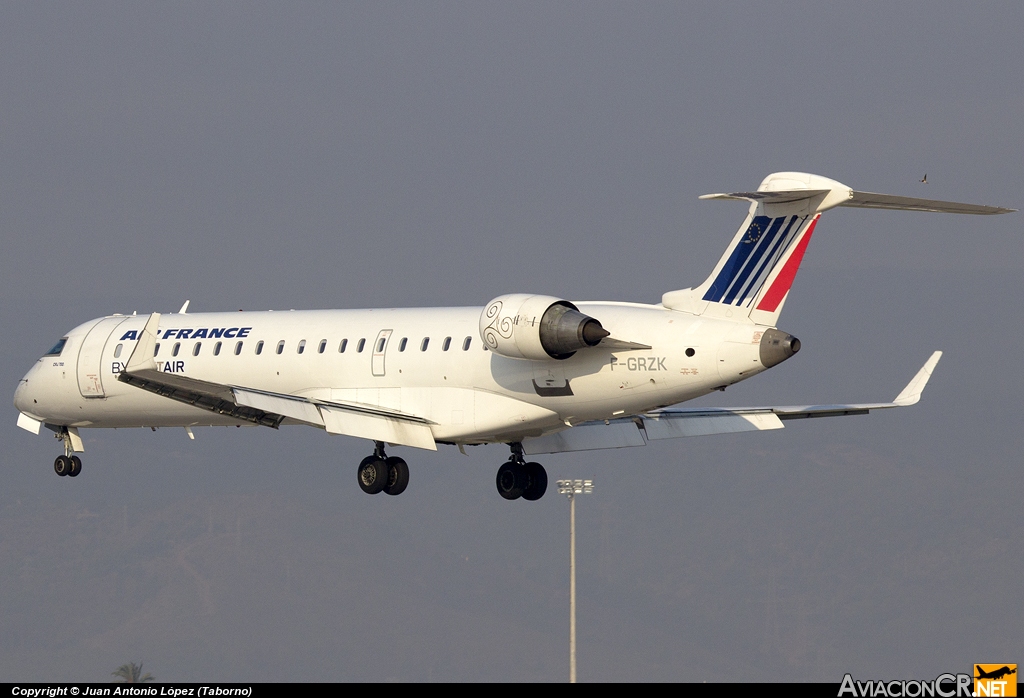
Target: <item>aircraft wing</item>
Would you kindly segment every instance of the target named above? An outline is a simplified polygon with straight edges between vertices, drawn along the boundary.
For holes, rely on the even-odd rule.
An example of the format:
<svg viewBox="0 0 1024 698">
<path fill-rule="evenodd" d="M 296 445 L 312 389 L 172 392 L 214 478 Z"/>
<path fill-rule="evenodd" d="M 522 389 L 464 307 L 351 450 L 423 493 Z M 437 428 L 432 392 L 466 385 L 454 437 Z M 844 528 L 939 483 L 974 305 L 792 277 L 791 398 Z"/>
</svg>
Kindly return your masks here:
<svg viewBox="0 0 1024 698">
<path fill-rule="evenodd" d="M 160 314 L 154 313 L 150 317 L 124 370 L 118 374 L 118 380 L 150 392 L 209 411 L 254 424 L 276 428 L 286 419 L 322 428 L 332 434 L 340 434 L 433 450 L 437 447 L 430 429 L 431 421 L 415 415 L 363 403 L 322 400 L 243 387 L 215 383 L 159 370 L 153 357 Z"/>
<path fill-rule="evenodd" d="M 524 453 L 534 454 L 641 446 L 653 440 L 738 432 L 782 429 L 786 420 L 866 414 L 871 411 L 912 405 L 917 403 L 942 353 L 936 350 L 907 386 L 892 402 L 851 404 L 722 408 L 667 408 L 633 416 L 601 421 L 585 422 L 558 432 L 523 441 Z"/>
</svg>

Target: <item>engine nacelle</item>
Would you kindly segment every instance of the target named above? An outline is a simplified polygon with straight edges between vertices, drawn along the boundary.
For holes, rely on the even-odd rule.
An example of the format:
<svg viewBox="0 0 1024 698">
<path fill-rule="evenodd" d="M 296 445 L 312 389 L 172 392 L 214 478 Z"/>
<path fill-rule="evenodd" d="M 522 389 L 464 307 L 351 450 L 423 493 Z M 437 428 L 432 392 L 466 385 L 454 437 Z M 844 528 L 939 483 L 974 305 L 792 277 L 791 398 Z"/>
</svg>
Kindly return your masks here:
<svg viewBox="0 0 1024 698">
<path fill-rule="evenodd" d="M 579 312 L 577 307 L 570 302 L 553 297 L 527 294 L 507 294 L 494 299 L 485 306 L 479 321 L 480 336 L 488 348 L 506 357 L 538 360 L 567 359 L 580 349 L 595 346 L 610 333 L 603 328 L 600 322 Z"/>
</svg>

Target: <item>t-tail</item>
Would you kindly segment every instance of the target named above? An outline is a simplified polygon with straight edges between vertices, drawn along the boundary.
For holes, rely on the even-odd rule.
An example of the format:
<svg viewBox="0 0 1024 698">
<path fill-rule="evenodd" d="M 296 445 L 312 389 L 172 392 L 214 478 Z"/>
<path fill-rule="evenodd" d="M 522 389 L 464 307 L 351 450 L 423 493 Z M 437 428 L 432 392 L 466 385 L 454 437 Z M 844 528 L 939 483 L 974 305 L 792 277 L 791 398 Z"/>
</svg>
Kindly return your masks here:
<svg viewBox="0 0 1024 698">
<path fill-rule="evenodd" d="M 756 191 L 710 194 L 699 198 L 742 200 L 750 202 L 748 215 L 709 277 L 698 288 L 673 291 L 664 294 L 662 302 L 666 307 L 707 316 L 729 318 L 770 326 L 776 325 L 821 213 L 837 206 L 987 215 L 1012 212 L 1014 209 L 860 192 L 831 179 L 807 173 L 781 172 L 767 176 Z"/>
</svg>

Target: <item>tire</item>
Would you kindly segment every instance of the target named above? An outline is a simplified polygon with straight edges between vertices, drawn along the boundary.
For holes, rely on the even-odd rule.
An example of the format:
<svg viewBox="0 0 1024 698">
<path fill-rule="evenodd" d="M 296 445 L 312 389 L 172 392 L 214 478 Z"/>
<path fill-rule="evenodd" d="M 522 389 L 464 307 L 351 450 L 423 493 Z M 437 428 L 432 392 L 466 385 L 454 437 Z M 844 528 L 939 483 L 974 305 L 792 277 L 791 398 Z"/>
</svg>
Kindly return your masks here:
<svg viewBox="0 0 1024 698">
<path fill-rule="evenodd" d="M 396 496 L 404 492 L 408 485 L 409 479 L 409 469 L 407 463 L 402 459 L 398 457 L 390 457 L 385 460 L 388 471 L 387 481 L 383 489 L 386 494 Z"/>
<path fill-rule="evenodd" d="M 523 499 L 530 501 L 535 501 L 540 499 L 545 493 L 547 488 L 548 482 L 546 471 L 541 464 L 534 462 L 527 462 L 523 467 L 526 473 L 528 483 L 526 486 L 522 495 Z"/>
<path fill-rule="evenodd" d="M 366 494 L 376 494 L 382 491 L 386 485 L 388 480 L 388 467 L 385 461 L 374 456 L 369 456 L 360 462 L 357 472 L 357 479 L 360 487 Z"/>
<path fill-rule="evenodd" d="M 71 461 L 69 457 L 63 455 L 57 457 L 54 462 L 54 470 L 57 475 L 62 477 L 67 476 L 71 469 Z"/>
<path fill-rule="evenodd" d="M 82 469 L 82 463 L 81 459 L 76 456 L 71 456 L 70 459 L 71 464 L 69 472 L 66 474 L 70 477 L 77 477 L 80 473 Z"/>
<path fill-rule="evenodd" d="M 522 496 L 527 479 L 523 465 L 510 461 L 503 464 L 498 470 L 496 477 L 496 486 L 499 494 L 506 500 L 515 500 Z"/>
</svg>

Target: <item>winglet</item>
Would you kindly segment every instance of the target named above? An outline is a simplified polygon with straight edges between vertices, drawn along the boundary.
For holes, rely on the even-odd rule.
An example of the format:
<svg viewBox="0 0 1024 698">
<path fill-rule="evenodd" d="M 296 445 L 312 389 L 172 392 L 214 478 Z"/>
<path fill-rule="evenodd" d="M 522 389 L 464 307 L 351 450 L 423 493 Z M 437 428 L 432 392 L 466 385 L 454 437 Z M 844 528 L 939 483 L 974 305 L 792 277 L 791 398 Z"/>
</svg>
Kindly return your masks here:
<svg viewBox="0 0 1024 698">
<path fill-rule="evenodd" d="M 156 370 L 155 349 L 160 318 L 160 313 L 151 314 L 127 363 L 125 371 L 129 373 L 140 370 L 149 369 Z"/>
<path fill-rule="evenodd" d="M 920 370 L 896 398 L 894 404 L 900 406 L 907 406 L 915 404 L 919 401 L 922 393 L 932 374 L 935 367 L 942 355 L 942 351 L 935 351 Z"/>
</svg>

